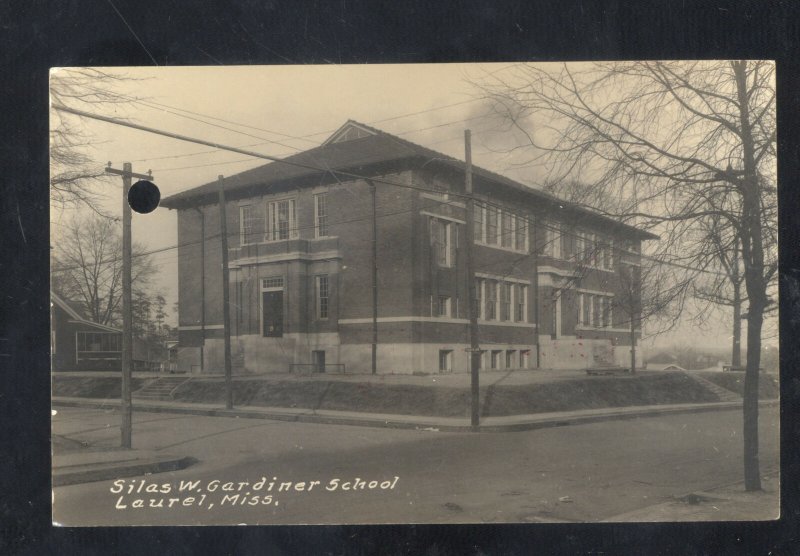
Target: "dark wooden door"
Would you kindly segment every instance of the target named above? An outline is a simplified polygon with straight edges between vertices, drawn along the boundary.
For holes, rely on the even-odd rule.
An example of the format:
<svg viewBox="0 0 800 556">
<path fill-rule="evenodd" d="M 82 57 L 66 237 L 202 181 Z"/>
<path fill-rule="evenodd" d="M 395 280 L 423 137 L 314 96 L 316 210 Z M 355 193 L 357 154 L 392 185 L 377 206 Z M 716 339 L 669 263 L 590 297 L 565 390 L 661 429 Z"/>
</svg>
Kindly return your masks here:
<svg viewBox="0 0 800 556">
<path fill-rule="evenodd" d="M 267 292 L 262 292 L 263 330 L 263 336 L 268 337 L 281 337 L 283 333 L 283 291 L 271 291 Z"/>
</svg>

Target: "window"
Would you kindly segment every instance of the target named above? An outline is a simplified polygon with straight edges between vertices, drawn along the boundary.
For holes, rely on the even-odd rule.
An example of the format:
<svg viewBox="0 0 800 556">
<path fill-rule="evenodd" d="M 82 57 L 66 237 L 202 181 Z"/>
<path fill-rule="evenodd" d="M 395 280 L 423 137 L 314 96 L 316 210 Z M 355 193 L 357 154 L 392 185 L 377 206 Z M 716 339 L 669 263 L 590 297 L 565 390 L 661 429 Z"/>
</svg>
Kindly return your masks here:
<svg viewBox="0 0 800 556">
<path fill-rule="evenodd" d="M 326 364 L 326 352 L 323 350 L 312 350 L 313 372 L 323 373 L 325 372 Z"/>
<path fill-rule="evenodd" d="M 555 223 L 551 221 L 544 221 L 543 239 L 544 237 L 543 255 L 554 258 L 561 258 L 561 238 Z"/>
<path fill-rule="evenodd" d="M 497 282 L 493 281 L 486 281 L 486 294 L 485 317 L 486 320 L 495 320 L 497 317 L 496 309 L 497 297 Z"/>
<path fill-rule="evenodd" d="M 592 312 L 593 296 L 588 294 L 584 294 L 583 304 L 582 309 L 583 312 L 581 321 L 583 325 L 591 326 L 591 318 Z"/>
<path fill-rule="evenodd" d="M 528 367 L 529 363 L 530 354 L 530 350 L 520 350 L 519 355 L 519 367 L 524 369 Z"/>
<path fill-rule="evenodd" d="M 490 368 L 494 370 L 499 368 L 502 354 L 502 351 L 498 350 L 491 351 L 490 364 Z"/>
<path fill-rule="evenodd" d="M 606 296 L 603 300 L 602 311 L 602 327 L 610 327 L 611 325 L 610 319 L 611 303 L 611 298 Z"/>
<path fill-rule="evenodd" d="M 521 251 L 527 251 L 528 245 L 528 223 L 526 219 L 518 216 L 516 220 L 515 249 Z"/>
<path fill-rule="evenodd" d="M 515 322 L 527 322 L 527 286 L 523 285 L 517 284 L 514 298 L 515 298 Z"/>
<path fill-rule="evenodd" d="M 505 368 L 510 369 L 515 367 L 516 359 L 516 350 L 507 350 L 506 355 Z"/>
<path fill-rule="evenodd" d="M 602 310 L 601 307 L 603 299 L 601 296 L 593 296 L 594 302 L 592 308 L 592 324 L 595 328 L 600 326 L 600 319 Z"/>
<path fill-rule="evenodd" d="M 562 257 L 561 245 L 562 243 L 562 235 L 558 226 L 554 223 L 550 223 L 550 242 L 552 245 L 552 257 L 558 259 Z"/>
<path fill-rule="evenodd" d="M 328 275 L 318 275 L 316 278 L 316 315 L 317 319 L 327 319 L 329 312 L 329 279 Z"/>
<path fill-rule="evenodd" d="M 77 331 L 77 351 L 82 352 L 116 352 L 121 351 L 122 335 L 117 333 L 96 332 L 91 332 Z"/>
<path fill-rule="evenodd" d="M 452 223 L 438 218 L 431 218 L 431 237 L 433 252 L 433 256 L 435 261 L 439 266 L 446 267 L 452 266 L 451 248 L 451 233 Z"/>
<path fill-rule="evenodd" d="M 239 207 L 240 224 L 240 244 L 244 245 L 261 242 L 263 238 L 265 230 L 264 222 L 263 205 L 252 204 Z"/>
<path fill-rule="evenodd" d="M 452 358 L 453 354 L 452 350 L 439 350 L 439 372 L 447 372 L 452 371 Z"/>
<path fill-rule="evenodd" d="M 486 210 L 486 243 L 493 245 L 497 245 L 498 225 L 498 213 L 496 208 L 487 205 Z"/>
<path fill-rule="evenodd" d="M 448 296 L 439 296 L 437 301 L 436 308 L 436 316 L 443 317 L 451 317 L 451 298 Z"/>
<path fill-rule="evenodd" d="M 598 235 L 597 238 L 597 261 L 596 265 L 600 268 L 606 268 L 607 254 L 607 245 L 605 241 L 602 237 Z"/>
<path fill-rule="evenodd" d="M 324 237 L 329 235 L 327 197 L 327 193 L 323 193 L 315 195 L 315 235 L 317 238 Z"/>
<path fill-rule="evenodd" d="M 474 226 L 473 230 L 474 234 L 473 240 L 479 242 L 484 241 L 484 219 L 483 212 L 484 210 L 482 205 L 478 203 L 474 203 Z"/>
<path fill-rule="evenodd" d="M 275 276 L 273 277 L 263 278 L 261 286 L 262 290 L 273 289 L 271 288 L 279 289 L 283 289 L 283 277 L 279 276 Z"/>
<path fill-rule="evenodd" d="M 573 255 L 573 237 L 571 233 L 568 229 L 566 225 L 562 223 L 560 226 L 561 244 L 560 248 L 561 252 L 561 257 L 565 260 L 569 260 Z"/>
<path fill-rule="evenodd" d="M 608 253 L 607 268 L 613 271 L 614 265 L 614 241 L 612 237 L 609 242 L 607 253 Z"/>
<path fill-rule="evenodd" d="M 511 285 L 507 283 L 504 282 L 500 283 L 501 297 L 501 313 L 500 320 L 505 321 L 511 320 Z"/>
<path fill-rule="evenodd" d="M 273 241 L 284 240 L 297 237 L 295 206 L 295 202 L 293 199 L 269 202 L 269 218 L 270 222 L 269 239 Z"/>
<path fill-rule="evenodd" d="M 590 266 L 595 266 L 596 262 L 596 247 L 594 234 L 586 232 L 583 235 L 583 250 L 581 259 L 583 264 Z"/>
<path fill-rule="evenodd" d="M 513 247 L 515 230 L 514 231 L 515 219 L 513 215 L 506 212 L 501 212 L 502 226 L 501 246 L 508 248 Z"/>
<path fill-rule="evenodd" d="M 575 253 L 574 253 L 576 261 L 581 262 L 583 261 L 585 254 L 585 248 L 584 233 L 578 230 L 575 235 Z"/>
</svg>

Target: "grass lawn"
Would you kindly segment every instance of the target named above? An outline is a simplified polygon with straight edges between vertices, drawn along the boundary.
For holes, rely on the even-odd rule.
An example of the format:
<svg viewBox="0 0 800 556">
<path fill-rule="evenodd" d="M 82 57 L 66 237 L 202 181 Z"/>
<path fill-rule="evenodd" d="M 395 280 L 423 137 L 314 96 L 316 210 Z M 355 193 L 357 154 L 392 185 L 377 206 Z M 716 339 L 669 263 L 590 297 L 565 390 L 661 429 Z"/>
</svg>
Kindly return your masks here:
<svg viewBox="0 0 800 556">
<path fill-rule="evenodd" d="M 52 378 L 52 396 L 96 398 L 107 399 L 121 397 L 121 377 L 61 376 L 54 374 Z M 141 388 L 148 382 L 155 379 L 132 378 L 131 386 L 133 391 Z"/>
<path fill-rule="evenodd" d="M 744 390 L 744 372 L 737 372 L 710 372 L 698 373 L 704 378 L 722 387 L 742 395 Z M 759 399 L 775 399 L 779 398 L 779 381 L 776 375 L 762 373 L 759 378 Z"/>
<path fill-rule="evenodd" d="M 450 417 L 469 417 L 470 390 L 466 388 L 332 381 L 245 380 L 234 380 L 234 402 L 239 405 L 265 406 Z M 594 377 L 526 385 L 490 386 L 481 389 L 482 415 L 495 416 L 656 404 L 699 403 L 720 401 L 717 396 L 682 373 L 666 373 L 657 375 L 639 375 L 631 377 Z M 177 401 L 191 402 L 224 403 L 223 381 L 219 379 L 196 379 L 183 384 L 173 393 Z"/>
<path fill-rule="evenodd" d="M 715 402 L 720 400 L 716 395 L 682 373 L 670 373 L 654 375 L 639 375 L 631 377 L 612 377 L 605 376 L 546 383 L 530 387 L 518 387 L 498 386 L 488 395 L 484 405 L 484 414 L 498 416 L 533 413 L 648 405 Z"/>
</svg>

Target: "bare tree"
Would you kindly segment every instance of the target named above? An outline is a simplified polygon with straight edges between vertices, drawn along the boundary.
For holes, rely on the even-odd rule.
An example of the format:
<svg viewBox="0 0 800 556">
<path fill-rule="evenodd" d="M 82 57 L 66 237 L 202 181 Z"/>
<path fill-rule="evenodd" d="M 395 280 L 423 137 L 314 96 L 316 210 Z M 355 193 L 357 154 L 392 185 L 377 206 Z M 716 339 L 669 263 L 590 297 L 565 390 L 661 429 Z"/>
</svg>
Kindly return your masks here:
<svg viewBox="0 0 800 556">
<path fill-rule="evenodd" d="M 504 74 L 488 76 L 479 86 L 494 102 L 495 109 L 526 135 L 533 153 L 531 161 L 547 165 L 551 180 L 580 179 L 608 197 L 625 201 L 613 211 L 591 206 L 608 215 L 655 231 L 667 241 L 660 242 L 660 261 L 706 273 L 717 271 L 719 263 L 713 265 L 700 223 L 715 217 L 731 237 L 738 237 L 747 303 L 747 359 L 744 395 L 744 473 L 746 490 L 761 489 L 758 456 L 758 374 L 764 313 L 770 304 L 769 292 L 777 277 L 777 252 L 775 240 L 776 188 L 765 185 L 776 183 L 776 141 L 774 64 L 767 61 L 728 61 L 599 63 L 570 66 L 521 65 Z M 525 123 L 532 115 L 539 124 L 537 130 L 525 129 Z"/>
<path fill-rule="evenodd" d="M 732 314 L 732 332 L 731 363 L 732 367 L 741 367 L 742 306 L 747 300 L 744 290 L 744 274 L 742 270 L 740 240 L 735 231 L 723 224 L 719 217 L 713 216 L 700 223 L 706 233 L 703 240 L 708 242 L 707 256 L 711 259 L 710 266 L 719 266 L 724 272 L 699 282 L 694 289 L 694 296 L 698 299 L 714 305 L 730 307 Z M 701 312 L 707 308 L 701 306 Z"/>
<path fill-rule="evenodd" d="M 642 330 L 645 322 L 649 323 L 654 330 L 650 336 L 662 333 L 674 327 L 682 310 L 682 305 L 691 282 L 680 276 L 675 276 L 675 271 L 668 266 L 662 265 L 657 260 L 649 259 L 643 260 L 635 253 L 622 253 L 620 257 L 618 277 L 619 281 L 618 293 L 612 298 L 611 305 L 613 311 L 621 316 L 620 323 L 627 326 L 629 330 L 631 350 L 630 359 L 630 372 L 635 373 L 636 368 L 637 330 Z"/>
<path fill-rule="evenodd" d="M 121 294 L 122 284 L 121 237 L 113 220 L 95 214 L 87 218 L 74 217 L 66 225 L 55 246 L 51 271 L 52 286 L 55 292 L 64 298 L 80 302 L 86 314 L 95 322 L 107 325 L 117 325 L 121 320 Z M 149 282 L 156 270 L 152 258 L 145 254 L 142 246 L 136 244 L 133 250 L 132 279 L 139 300 L 146 299 Z M 134 305 L 134 314 L 147 314 L 140 311 Z M 146 328 L 146 324 L 138 323 L 139 328 Z"/>
<path fill-rule="evenodd" d="M 80 118 L 51 109 L 50 142 L 51 179 L 50 196 L 51 206 L 60 208 L 83 206 L 97 211 L 97 197 L 95 186 L 107 177 L 104 171 L 103 161 L 97 161 L 92 158 L 90 150 L 96 139 L 82 127 Z M 130 78 L 96 68 L 79 68 L 61 68 L 52 70 L 50 78 L 50 92 L 52 104 L 94 110 L 102 106 L 118 107 L 136 100 L 118 92 L 118 86 Z"/>
</svg>

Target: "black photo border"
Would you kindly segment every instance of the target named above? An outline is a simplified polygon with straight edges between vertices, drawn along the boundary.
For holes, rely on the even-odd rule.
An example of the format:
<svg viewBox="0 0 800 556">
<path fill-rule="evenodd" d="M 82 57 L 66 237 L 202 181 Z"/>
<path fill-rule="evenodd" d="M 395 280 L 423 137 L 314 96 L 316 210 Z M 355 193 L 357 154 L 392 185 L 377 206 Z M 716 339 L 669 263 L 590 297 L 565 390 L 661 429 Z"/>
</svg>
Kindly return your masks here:
<svg viewBox="0 0 800 556">
<path fill-rule="evenodd" d="M 560 0 L 556 2 L 371 1 L 287 2 L 264 0 L 145 1 L 121 0 L 13 0 L 0 7 L 0 56 L 3 62 L 3 172 L 1 198 L 0 337 L 10 338 L 0 364 L 0 554 L 204 553 L 215 554 L 624 554 L 788 554 L 798 543 L 798 401 L 797 374 L 800 303 L 798 200 L 800 105 L 800 10 L 789 1 L 600 1 Z M 201 527 L 60 528 L 50 526 L 50 454 L 48 118 L 47 70 L 60 66 L 168 65 L 465 62 L 697 58 L 760 58 L 777 60 L 779 156 L 781 399 L 782 519 L 772 522 L 722 522 L 706 523 Z"/>
</svg>

